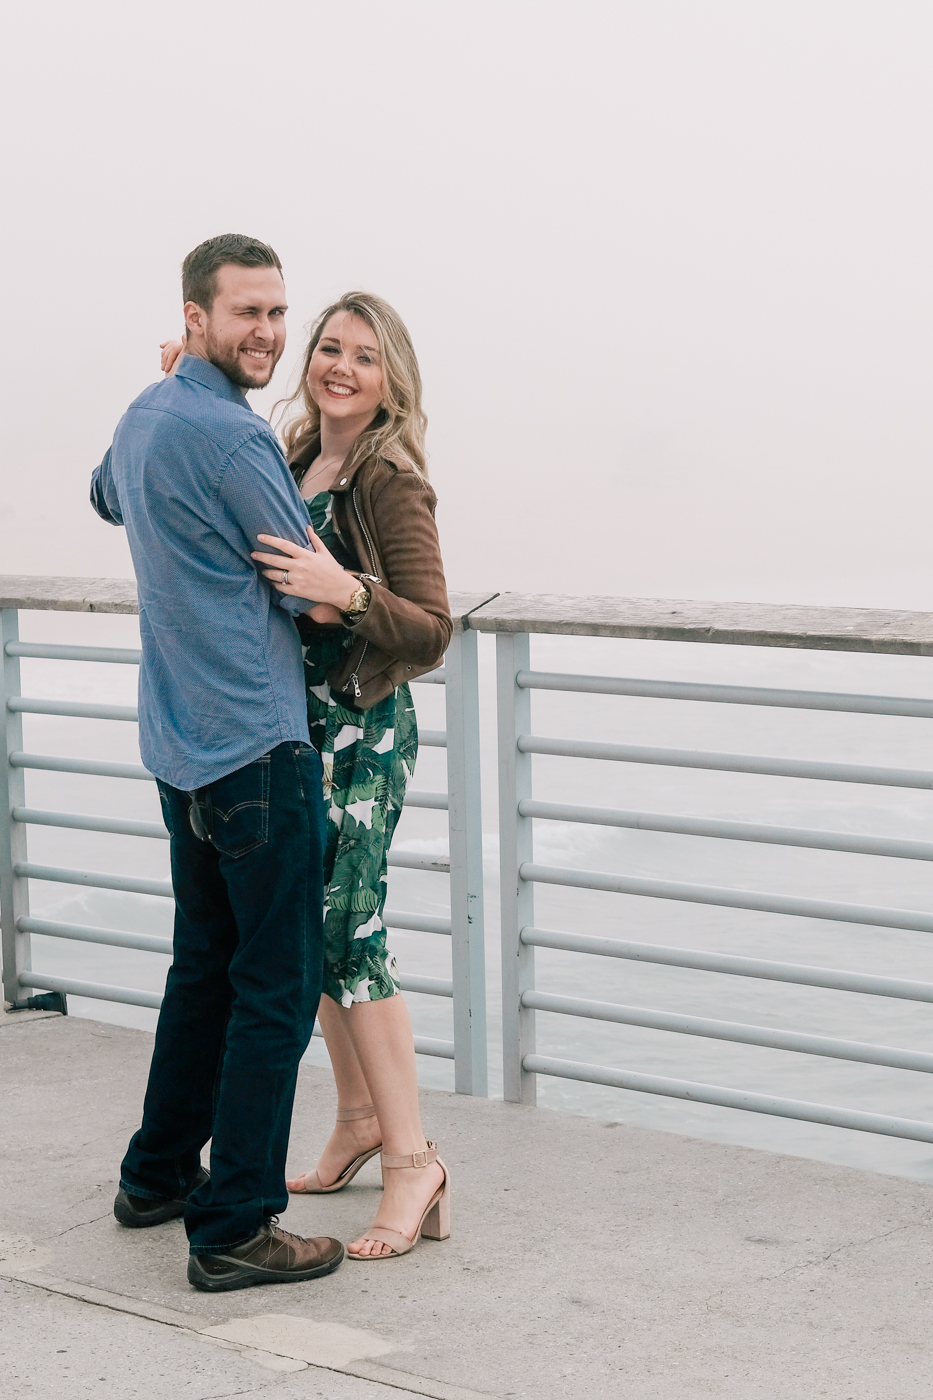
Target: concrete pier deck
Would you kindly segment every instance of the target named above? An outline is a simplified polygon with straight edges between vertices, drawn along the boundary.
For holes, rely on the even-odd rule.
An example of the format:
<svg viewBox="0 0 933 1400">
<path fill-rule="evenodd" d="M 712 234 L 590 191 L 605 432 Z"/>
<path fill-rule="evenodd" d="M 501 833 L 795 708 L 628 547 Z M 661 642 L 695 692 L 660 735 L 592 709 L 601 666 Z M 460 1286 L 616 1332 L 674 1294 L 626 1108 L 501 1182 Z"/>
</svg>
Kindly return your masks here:
<svg viewBox="0 0 933 1400">
<path fill-rule="evenodd" d="M 152 1041 L 149 1034 L 71 1017 L 16 1012 L 0 1020 L 2 1208 L 0 1234 L 0 1395 L 16 1399 L 205 1400 L 254 1395 L 276 1400 L 384 1400 L 413 1395 L 459 1400 L 483 1397 L 690 1399 L 927 1400 L 933 1389 L 933 1193 L 916 1182 L 546 1111 L 434 1092 L 422 1096 L 426 1128 L 439 1141 L 453 1179 L 453 1236 L 445 1243 L 425 1242 L 406 1258 L 368 1265 L 347 1262 L 326 1280 L 214 1295 L 197 1294 L 185 1281 L 186 1245 L 181 1221 L 141 1232 L 121 1229 L 110 1214 L 119 1160 L 138 1119 Z M 379 1177 L 373 1162 L 343 1194 L 294 1200 L 282 1224 L 296 1232 L 354 1238 L 375 1212 Z M 312 1166 L 333 1116 L 334 1093 L 325 1071 L 302 1071 L 292 1137 L 291 1168 Z"/>
</svg>

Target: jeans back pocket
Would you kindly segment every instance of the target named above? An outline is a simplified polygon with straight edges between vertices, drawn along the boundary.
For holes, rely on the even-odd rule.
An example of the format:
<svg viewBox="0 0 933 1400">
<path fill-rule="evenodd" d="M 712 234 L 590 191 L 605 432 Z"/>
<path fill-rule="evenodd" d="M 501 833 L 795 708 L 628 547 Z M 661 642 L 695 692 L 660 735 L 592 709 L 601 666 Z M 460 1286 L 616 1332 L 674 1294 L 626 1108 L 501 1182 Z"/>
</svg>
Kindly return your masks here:
<svg viewBox="0 0 933 1400">
<path fill-rule="evenodd" d="M 267 754 L 210 785 L 210 842 L 220 853 L 233 858 L 241 857 L 265 844 L 268 840 L 271 755 Z"/>
</svg>

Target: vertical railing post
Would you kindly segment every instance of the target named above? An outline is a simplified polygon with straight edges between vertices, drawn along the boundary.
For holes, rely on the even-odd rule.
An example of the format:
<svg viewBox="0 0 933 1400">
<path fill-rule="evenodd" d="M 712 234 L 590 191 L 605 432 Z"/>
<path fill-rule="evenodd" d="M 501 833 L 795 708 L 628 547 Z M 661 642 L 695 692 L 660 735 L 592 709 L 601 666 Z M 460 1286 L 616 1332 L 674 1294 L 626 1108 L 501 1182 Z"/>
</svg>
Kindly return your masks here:
<svg viewBox="0 0 933 1400">
<path fill-rule="evenodd" d="M 445 660 L 445 686 L 448 778 L 453 999 L 456 1092 L 484 1096 L 488 1094 L 483 879 L 483 851 L 480 770 L 477 634 L 466 629 L 453 635 Z"/>
<path fill-rule="evenodd" d="M 7 655 L 7 644 L 18 640 L 18 612 L 14 609 L 1 609 L 0 614 L 0 660 L 2 664 L 0 687 L 0 722 L 3 728 L 3 745 L 0 751 L 0 927 L 2 934 L 3 991 L 5 1001 L 15 1003 L 23 999 L 24 991 L 19 982 L 19 974 L 31 967 L 29 935 L 18 930 L 17 921 L 28 914 L 28 880 L 15 874 L 15 864 L 26 861 L 26 825 L 12 820 L 13 807 L 25 805 L 24 769 L 11 767 L 9 759 L 12 753 L 22 749 L 22 715 L 8 709 L 8 700 L 20 695 L 20 674 L 19 657 Z"/>
<path fill-rule="evenodd" d="M 533 925 L 533 885 L 520 877 L 520 865 L 533 860 L 531 819 L 519 815 L 518 802 L 531 796 L 531 756 L 518 751 L 518 735 L 530 733 L 530 691 L 516 685 L 517 672 L 530 668 L 530 646 L 528 634 L 497 634 L 497 657 L 500 871 L 504 1099 L 533 1105 L 536 1101 L 536 1076 L 523 1070 L 524 1057 L 535 1050 L 535 1012 L 521 1005 L 522 994 L 534 987 L 534 948 L 521 943 L 521 929 Z"/>
</svg>

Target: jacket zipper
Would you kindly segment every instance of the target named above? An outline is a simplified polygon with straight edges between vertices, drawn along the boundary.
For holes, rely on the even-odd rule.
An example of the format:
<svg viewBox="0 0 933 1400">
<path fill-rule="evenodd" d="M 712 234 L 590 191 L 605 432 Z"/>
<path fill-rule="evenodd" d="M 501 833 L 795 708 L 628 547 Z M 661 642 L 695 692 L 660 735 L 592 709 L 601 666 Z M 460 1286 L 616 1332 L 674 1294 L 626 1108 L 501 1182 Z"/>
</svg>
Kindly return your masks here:
<svg viewBox="0 0 933 1400">
<path fill-rule="evenodd" d="M 370 552 L 370 567 L 375 569 L 376 553 L 371 537 L 363 521 L 361 512 L 358 503 L 357 488 L 353 486 L 352 493 L 352 499 L 354 508 L 360 528 Z M 368 575 L 374 582 L 381 582 L 381 579 L 374 575 Z"/>
<path fill-rule="evenodd" d="M 372 539 L 363 521 L 358 502 L 357 490 L 354 486 L 351 494 L 354 509 L 360 529 L 370 553 L 370 567 L 375 569 L 376 554 Z M 350 676 L 348 682 L 343 688 L 346 693 L 352 686 L 355 698 L 360 700 L 362 693 L 359 680 L 359 672 L 368 649 L 369 643 L 368 638 L 364 644 L 356 669 Z M 382 582 L 381 578 L 373 574 L 360 574 L 361 579 L 367 580 L 378 583 Z"/>
<path fill-rule="evenodd" d="M 360 686 L 359 677 L 358 673 L 368 649 L 369 641 L 366 640 L 355 671 L 351 674 L 347 683 L 343 688 L 344 692 L 349 691 L 352 685 L 355 698 L 360 700 L 362 692 Z"/>
</svg>

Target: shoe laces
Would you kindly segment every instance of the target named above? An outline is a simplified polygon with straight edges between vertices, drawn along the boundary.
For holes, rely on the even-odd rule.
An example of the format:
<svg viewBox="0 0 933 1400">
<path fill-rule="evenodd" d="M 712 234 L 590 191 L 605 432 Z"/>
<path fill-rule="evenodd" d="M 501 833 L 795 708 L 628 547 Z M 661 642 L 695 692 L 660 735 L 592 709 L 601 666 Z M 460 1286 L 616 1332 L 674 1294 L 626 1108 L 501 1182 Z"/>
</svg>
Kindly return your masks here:
<svg viewBox="0 0 933 1400">
<path fill-rule="evenodd" d="M 300 1244 L 304 1242 L 303 1238 L 282 1228 L 279 1224 L 279 1217 L 275 1214 L 266 1219 L 266 1224 L 272 1232 L 276 1234 L 278 1238 L 283 1240 L 294 1241 Z"/>
</svg>

